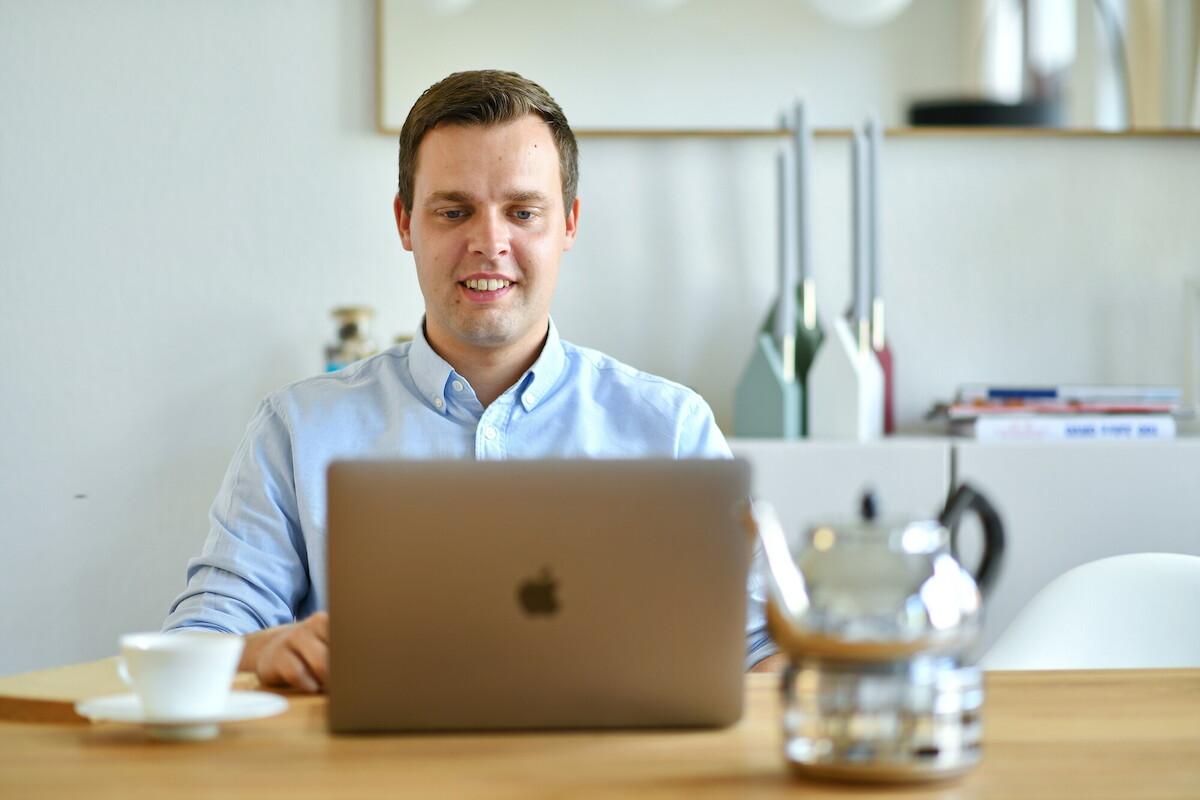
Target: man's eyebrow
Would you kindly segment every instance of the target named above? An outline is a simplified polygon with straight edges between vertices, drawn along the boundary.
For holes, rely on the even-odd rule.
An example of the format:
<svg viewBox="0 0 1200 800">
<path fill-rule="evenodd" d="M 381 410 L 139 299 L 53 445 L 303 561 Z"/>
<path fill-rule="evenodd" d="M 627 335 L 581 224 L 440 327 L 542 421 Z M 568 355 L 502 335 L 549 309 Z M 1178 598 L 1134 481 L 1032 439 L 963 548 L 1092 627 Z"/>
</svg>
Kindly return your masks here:
<svg viewBox="0 0 1200 800">
<path fill-rule="evenodd" d="M 427 196 L 425 204 L 430 205 L 439 202 L 468 203 L 473 202 L 474 198 L 465 192 L 457 191 L 436 191 Z"/>
<path fill-rule="evenodd" d="M 548 203 L 548 198 L 544 193 L 537 191 L 529 190 L 531 191 L 517 191 L 509 193 L 507 197 L 510 201 L 532 203 Z"/>
<path fill-rule="evenodd" d="M 465 192 L 454 190 L 449 191 L 436 191 L 431 193 L 426 197 L 425 204 L 430 205 L 441 202 L 464 203 L 474 203 L 476 198 Z M 544 193 L 534 190 L 517 190 L 508 193 L 505 198 L 512 202 L 529 203 L 539 203 L 544 204 L 548 202 L 548 197 Z"/>
</svg>

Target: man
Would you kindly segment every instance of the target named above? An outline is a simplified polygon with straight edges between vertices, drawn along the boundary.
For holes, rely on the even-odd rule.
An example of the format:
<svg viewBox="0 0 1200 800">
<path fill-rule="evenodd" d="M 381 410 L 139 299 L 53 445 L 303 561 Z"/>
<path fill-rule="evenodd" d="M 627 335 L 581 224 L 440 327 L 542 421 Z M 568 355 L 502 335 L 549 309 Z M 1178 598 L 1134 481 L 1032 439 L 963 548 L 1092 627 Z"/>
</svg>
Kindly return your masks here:
<svg viewBox="0 0 1200 800">
<path fill-rule="evenodd" d="M 579 219 L 577 144 L 561 110 L 543 88 L 512 73 L 485 71 L 453 74 L 424 92 L 411 110 L 400 135 L 399 185 L 393 208 L 401 242 L 413 255 L 427 313 L 415 340 L 334 373 L 300 381 L 271 394 L 255 413 L 211 510 L 211 529 L 201 556 L 188 564 L 188 587 L 174 602 L 163 629 L 199 628 L 247 634 L 241 669 L 255 671 L 263 682 L 318 692 L 328 674 L 328 616 L 325 611 L 325 469 L 332 459 L 388 455 L 407 458 L 670 457 L 729 457 L 729 450 L 707 404 L 691 390 L 561 340 L 548 314 L 562 256 L 574 243 Z M 753 665 L 770 652 L 758 608 L 751 608 L 747 662 Z"/>
</svg>

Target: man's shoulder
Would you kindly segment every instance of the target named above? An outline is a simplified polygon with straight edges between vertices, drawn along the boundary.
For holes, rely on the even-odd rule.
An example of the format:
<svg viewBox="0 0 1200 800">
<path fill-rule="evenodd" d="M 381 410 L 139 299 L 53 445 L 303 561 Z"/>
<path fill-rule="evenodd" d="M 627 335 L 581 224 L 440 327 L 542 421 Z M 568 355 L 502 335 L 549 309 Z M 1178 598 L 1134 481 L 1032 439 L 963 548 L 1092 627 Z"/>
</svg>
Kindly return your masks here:
<svg viewBox="0 0 1200 800">
<path fill-rule="evenodd" d="M 579 377 L 596 383 L 598 388 L 621 390 L 685 402 L 701 400 L 700 396 L 690 388 L 667 378 L 636 368 L 601 351 L 564 341 L 563 346 L 568 360 L 580 373 Z"/>
<path fill-rule="evenodd" d="M 588 401 L 615 412 L 647 420 L 656 418 L 661 423 L 675 429 L 683 419 L 711 417 L 711 410 L 705 400 L 693 389 L 670 379 L 639 369 L 598 350 L 563 342 L 576 390 L 586 396 Z"/>
<path fill-rule="evenodd" d="M 572 390 L 582 407 L 589 407 L 601 413 L 596 419 L 606 420 L 616 427 L 607 434 L 614 440 L 627 435 L 633 442 L 625 452 L 638 452 L 643 455 L 660 454 L 678 458 L 697 457 L 729 457 L 728 447 L 715 422 L 711 408 L 699 393 L 688 387 L 664 377 L 638 369 L 600 351 L 564 342 L 573 382 Z"/>
<path fill-rule="evenodd" d="M 306 377 L 280 387 L 267 396 L 266 402 L 282 413 L 297 409 L 348 401 L 358 398 L 366 399 L 398 382 L 404 365 L 407 361 L 409 344 L 405 343 L 353 363 L 339 370 Z"/>
</svg>

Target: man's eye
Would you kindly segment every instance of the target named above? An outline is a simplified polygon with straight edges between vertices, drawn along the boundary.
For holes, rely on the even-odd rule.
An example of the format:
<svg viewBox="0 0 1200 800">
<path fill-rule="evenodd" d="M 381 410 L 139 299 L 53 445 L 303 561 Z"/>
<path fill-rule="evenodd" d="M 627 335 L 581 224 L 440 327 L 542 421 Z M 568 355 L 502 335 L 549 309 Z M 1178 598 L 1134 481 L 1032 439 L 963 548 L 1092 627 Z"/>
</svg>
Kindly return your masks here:
<svg viewBox="0 0 1200 800">
<path fill-rule="evenodd" d="M 459 219 L 465 216 L 466 212 L 460 209 L 450 209 L 441 212 L 442 216 L 447 219 Z"/>
<path fill-rule="evenodd" d="M 514 212 L 518 219 L 527 221 L 534 218 L 534 212 L 527 209 L 519 210 Z"/>
</svg>

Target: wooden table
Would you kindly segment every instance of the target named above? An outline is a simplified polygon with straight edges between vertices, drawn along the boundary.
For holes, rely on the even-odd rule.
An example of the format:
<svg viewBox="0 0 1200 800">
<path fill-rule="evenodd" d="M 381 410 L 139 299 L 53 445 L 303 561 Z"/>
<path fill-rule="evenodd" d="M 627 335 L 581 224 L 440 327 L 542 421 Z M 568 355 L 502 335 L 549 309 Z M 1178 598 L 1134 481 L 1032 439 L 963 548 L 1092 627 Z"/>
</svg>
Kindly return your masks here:
<svg viewBox="0 0 1200 800">
<path fill-rule="evenodd" d="M 600 798 L 650 797 L 953 798 L 1200 798 L 1200 670 L 990 673 L 987 677 L 984 760 L 980 767 L 958 782 L 903 788 L 880 788 L 808 782 L 791 778 L 781 756 L 777 675 L 750 675 L 747 679 L 747 713 L 741 724 L 723 731 L 334 737 L 325 732 L 325 698 L 290 695 L 291 709 L 277 718 L 222 726 L 220 738 L 199 744 L 148 741 L 137 726 L 83 723 L 71 714 L 71 700 L 83 695 L 121 691 L 109 660 L 0 680 L 0 729 L 0 798 L 168 797 L 173 798 L 323 798 L 395 797 Z M 239 676 L 241 688 L 255 687 L 253 676 Z"/>
</svg>

